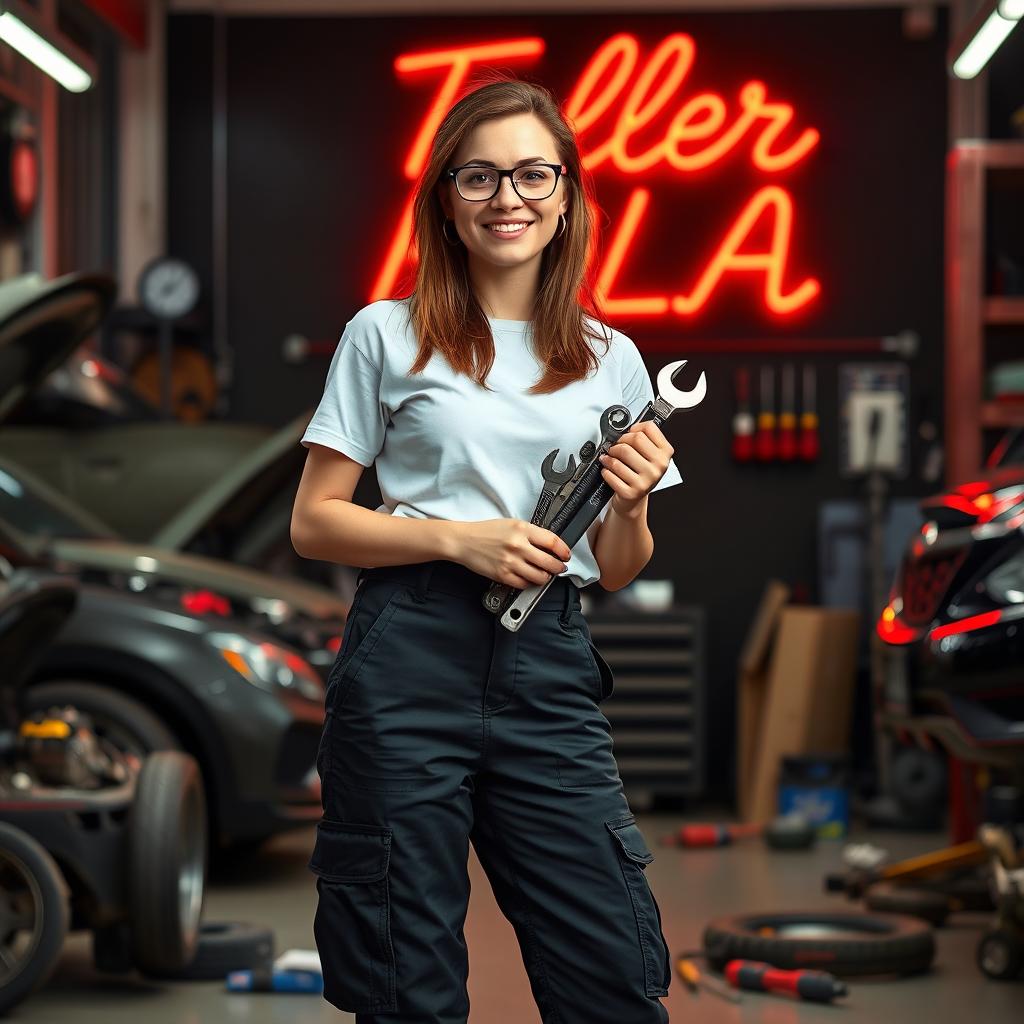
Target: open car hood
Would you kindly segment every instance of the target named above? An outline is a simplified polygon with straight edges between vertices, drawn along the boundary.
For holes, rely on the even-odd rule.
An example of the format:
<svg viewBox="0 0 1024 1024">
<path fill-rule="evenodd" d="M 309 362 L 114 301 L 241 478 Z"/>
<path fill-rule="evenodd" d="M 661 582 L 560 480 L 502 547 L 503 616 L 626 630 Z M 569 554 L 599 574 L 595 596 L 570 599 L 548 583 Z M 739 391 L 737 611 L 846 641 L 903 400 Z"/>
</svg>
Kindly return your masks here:
<svg viewBox="0 0 1024 1024">
<path fill-rule="evenodd" d="M 296 579 L 279 576 L 201 556 L 104 538 L 57 538 L 52 543 L 52 549 L 57 558 L 85 568 L 130 574 L 145 573 L 192 588 L 207 588 L 255 606 L 255 602 L 283 601 L 296 611 L 313 618 L 344 621 L 349 604 L 327 589 Z"/>
<path fill-rule="evenodd" d="M 63 362 L 74 349 L 100 325 L 116 298 L 116 279 L 110 275 L 99 273 L 75 273 L 48 281 L 35 272 L 0 282 L 0 422 L 21 402 L 22 398 Z"/>
<path fill-rule="evenodd" d="M 227 470 L 212 484 L 201 491 L 167 521 L 150 539 L 153 546 L 179 550 L 185 549 L 200 531 L 219 516 L 244 517 L 264 505 L 291 477 L 293 460 L 304 458 L 305 452 L 298 445 L 314 410 L 308 409 L 269 437 Z M 241 492 L 246 492 L 245 502 L 237 501 Z"/>
</svg>

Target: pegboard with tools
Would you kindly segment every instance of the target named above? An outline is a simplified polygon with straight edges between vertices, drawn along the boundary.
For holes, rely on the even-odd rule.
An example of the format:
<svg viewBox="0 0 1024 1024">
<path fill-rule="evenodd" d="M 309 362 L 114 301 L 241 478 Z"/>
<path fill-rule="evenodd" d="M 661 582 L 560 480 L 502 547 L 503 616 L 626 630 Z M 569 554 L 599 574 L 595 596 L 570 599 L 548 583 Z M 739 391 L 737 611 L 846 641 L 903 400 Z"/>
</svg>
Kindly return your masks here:
<svg viewBox="0 0 1024 1024">
<path fill-rule="evenodd" d="M 776 369 L 764 364 L 757 371 L 759 406 L 756 418 L 752 411 L 752 379 L 754 374 L 749 366 L 741 366 L 736 369 L 734 378 L 736 409 L 732 423 L 732 457 L 737 463 L 802 462 L 816 462 L 819 456 L 816 371 L 814 365 L 806 364 L 799 368 L 794 364 L 785 364 L 779 371 L 779 387 L 776 386 Z M 797 383 L 800 379 L 799 414 L 797 400 Z"/>
</svg>

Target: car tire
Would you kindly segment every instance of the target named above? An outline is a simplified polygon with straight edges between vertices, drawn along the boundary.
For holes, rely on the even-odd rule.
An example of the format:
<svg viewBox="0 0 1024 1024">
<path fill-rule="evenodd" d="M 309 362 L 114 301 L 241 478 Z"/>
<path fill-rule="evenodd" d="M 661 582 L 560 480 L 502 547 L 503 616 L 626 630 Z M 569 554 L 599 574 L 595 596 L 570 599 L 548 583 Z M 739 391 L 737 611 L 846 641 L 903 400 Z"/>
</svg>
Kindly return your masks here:
<svg viewBox="0 0 1024 1024">
<path fill-rule="evenodd" d="M 893 756 L 890 771 L 890 792 L 909 818 L 928 820 L 941 813 L 946 801 L 946 777 L 945 756 L 934 751 L 916 747 L 904 747 L 898 749 Z"/>
<path fill-rule="evenodd" d="M 171 977 L 191 962 L 196 953 L 206 876 L 207 824 L 204 792 L 198 763 L 190 755 L 176 751 L 159 751 L 150 755 L 143 764 L 128 821 L 128 910 L 135 964 L 142 973 L 157 977 Z"/>
<path fill-rule="evenodd" d="M 6 1012 L 26 998 L 46 980 L 59 958 L 70 923 L 67 886 L 61 871 L 52 857 L 38 841 L 20 829 L 0 822 L 0 875 L 3 881 L 4 906 L 0 918 L 3 923 L 3 969 L 0 973 L 0 1013 Z M 19 929 L 9 923 L 9 916 L 23 916 L 22 908 L 16 915 L 11 905 L 15 896 L 14 887 L 18 887 L 31 900 L 32 932 L 28 948 L 12 958 L 5 948 L 8 941 Z"/>
<path fill-rule="evenodd" d="M 930 925 L 915 917 L 891 914 L 873 914 L 845 911 L 823 911 L 733 915 L 711 922 L 704 931 L 704 949 L 712 969 L 723 970 L 730 959 L 746 959 L 763 961 L 784 969 L 796 969 L 811 965 L 840 976 L 883 974 L 909 974 L 925 970 L 931 965 L 935 951 L 934 932 Z"/>
<path fill-rule="evenodd" d="M 242 922 L 205 922 L 201 924 L 196 953 L 191 963 L 173 975 L 176 980 L 223 980 L 230 971 L 269 968 L 273 963 L 275 936 L 271 929 Z"/>
<path fill-rule="evenodd" d="M 147 755 L 157 750 L 180 750 L 181 745 L 175 735 L 161 719 L 139 701 L 107 685 L 75 680 L 53 680 L 29 686 L 22 695 L 22 709 L 25 714 L 70 705 L 91 717 L 96 735 L 110 742 L 136 763 L 138 770 Z"/>
</svg>

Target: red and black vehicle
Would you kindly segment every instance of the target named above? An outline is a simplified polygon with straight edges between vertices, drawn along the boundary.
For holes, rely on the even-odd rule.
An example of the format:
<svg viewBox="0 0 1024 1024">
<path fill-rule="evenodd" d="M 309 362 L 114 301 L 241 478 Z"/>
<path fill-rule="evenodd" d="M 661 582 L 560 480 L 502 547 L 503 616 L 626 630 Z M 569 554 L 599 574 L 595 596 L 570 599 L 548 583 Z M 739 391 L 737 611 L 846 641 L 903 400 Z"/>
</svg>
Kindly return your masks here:
<svg viewBox="0 0 1024 1024">
<path fill-rule="evenodd" d="M 984 477 L 921 502 L 924 523 L 908 545 L 888 600 L 876 627 L 885 651 L 884 685 L 877 701 L 878 713 L 887 729 L 919 742 L 938 741 L 952 754 L 966 761 L 1007 766 L 1017 775 L 1024 774 L 1024 464 L 993 467 Z"/>
</svg>

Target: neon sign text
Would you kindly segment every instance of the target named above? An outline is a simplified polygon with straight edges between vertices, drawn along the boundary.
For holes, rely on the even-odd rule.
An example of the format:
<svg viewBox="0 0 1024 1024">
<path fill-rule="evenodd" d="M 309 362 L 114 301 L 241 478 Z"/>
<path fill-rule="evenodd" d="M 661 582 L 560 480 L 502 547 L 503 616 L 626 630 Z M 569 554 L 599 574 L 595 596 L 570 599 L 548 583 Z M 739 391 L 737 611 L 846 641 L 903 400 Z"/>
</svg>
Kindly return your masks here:
<svg viewBox="0 0 1024 1024">
<path fill-rule="evenodd" d="M 682 175 L 702 171 L 727 158 L 746 139 L 751 139 L 750 161 L 765 174 L 788 170 L 806 158 L 821 138 L 815 128 L 793 129 L 794 107 L 768 99 L 765 84 L 751 80 L 740 89 L 738 113 L 727 127 L 728 105 L 720 95 L 706 91 L 672 107 L 697 57 L 693 38 L 680 32 L 664 38 L 642 65 L 638 40 L 624 32 L 608 39 L 587 63 L 564 108 L 580 136 L 584 165 L 590 169 L 613 168 L 625 179 L 662 165 Z M 812 278 L 786 286 L 785 281 L 795 208 L 792 194 L 778 185 L 765 185 L 754 193 L 725 228 L 723 238 L 688 291 L 670 295 L 612 295 L 652 199 L 649 188 L 635 187 L 619 217 L 595 278 L 598 295 L 609 314 L 692 317 L 706 305 L 726 273 L 760 274 L 765 307 L 777 315 L 793 314 L 820 294 L 820 283 Z M 443 79 L 417 131 L 402 168 L 407 178 L 416 180 L 425 165 L 432 136 L 462 88 L 474 64 L 537 58 L 545 51 L 543 39 L 522 38 L 469 47 L 402 55 L 395 60 L 395 71 L 404 76 L 428 71 L 443 72 Z M 371 293 L 371 301 L 391 294 L 408 255 L 412 237 L 412 199 L 410 195 Z M 743 251 L 744 242 L 763 223 L 769 227 L 770 242 L 765 251 Z M 598 145 L 589 145 L 586 137 L 607 123 Z M 636 141 L 641 134 L 649 140 L 645 150 Z M 662 136 L 651 145 L 652 132 Z"/>
<path fill-rule="evenodd" d="M 662 140 L 642 154 L 630 156 L 626 147 L 632 136 L 655 121 L 679 91 L 694 62 L 697 47 L 691 37 L 682 33 L 668 36 L 651 55 L 622 102 L 612 135 L 602 144 L 585 152 L 584 165 L 593 170 L 608 161 L 625 174 L 639 174 L 662 162 L 681 172 L 701 170 L 724 158 L 760 120 L 767 120 L 753 146 L 752 163 L 765 172 L 784 170 L 804 158 L 820 139 L 816 129 L 808 129 L 780 152 L 772 152 L 773 145 L 793 119 L 793 107 L 787 104 L 766 102 L 766 86 L 758 81 L 749 82 L 740 90 L 741 115 L 720 136 L 694 152 L 680 152 L 684 143 L 708 140 L 723 128 L 727 114 L 727 102 L 715 93 L 702 93 L 683 104 L 669 123 Z M 566 113 L 573 119 L 578 132 L 582 137 L 619 97 L 636 69 L 639 58 L 639 46 L 636 38 L 622 33 L 609 39 L 588 63 L 566 105 Z M 602 90 L 594 94 L 597 84 L 610 68 L 614 70 Z M 663 75 L 656 89 L 653 84 Z"/>
</svg>

